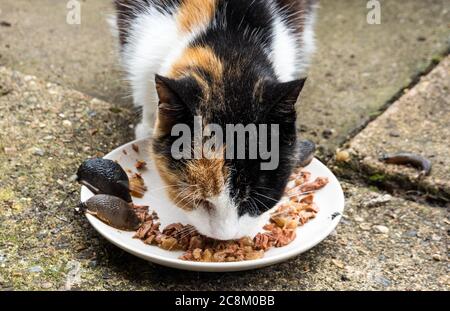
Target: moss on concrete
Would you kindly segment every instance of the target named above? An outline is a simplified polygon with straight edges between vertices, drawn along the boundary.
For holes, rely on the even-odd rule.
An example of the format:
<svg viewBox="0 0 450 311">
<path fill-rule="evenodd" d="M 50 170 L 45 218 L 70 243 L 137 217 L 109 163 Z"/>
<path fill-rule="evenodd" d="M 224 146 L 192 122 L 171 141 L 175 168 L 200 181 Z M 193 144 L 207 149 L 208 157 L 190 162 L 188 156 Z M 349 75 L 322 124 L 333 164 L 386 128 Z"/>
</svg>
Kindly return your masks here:
<svg viewBox="0 0 450 311">
<path fill-rule="evenodd" d="M 382 115 L 371 123 L 347 144 L 347 148 L 352 153 L 351 160 L 346 163 L 338 163 L 345 175 L 351 175 L 354 171 L 359 172 L 363 176 L 368 176 L 369 181 L 392 188 L 421 191 L 431 198 L 450 203 L 450 161 L 448 155 L 448 137 L 450 137 L 450 99 L 449 95 L 450 75 L 450 56 L 448 56 L 428 75 L 422 78 L 420 83 L 407 92 Z M 418 171 L 414 168 L 384 163 L 378 160 L 381 153 L 412 152 L 429 158 L 432 163 L 432 170 L 430 176 L 420 176 Z"/>
</svg>

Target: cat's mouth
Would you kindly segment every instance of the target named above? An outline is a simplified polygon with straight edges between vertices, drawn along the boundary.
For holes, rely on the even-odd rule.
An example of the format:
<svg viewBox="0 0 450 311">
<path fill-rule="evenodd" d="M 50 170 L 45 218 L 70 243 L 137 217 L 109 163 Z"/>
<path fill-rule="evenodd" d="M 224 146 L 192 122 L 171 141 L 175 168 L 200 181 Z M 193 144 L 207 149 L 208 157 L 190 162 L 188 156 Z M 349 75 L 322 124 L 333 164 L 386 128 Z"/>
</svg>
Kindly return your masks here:
<svg viewBox="0 0 450 311">
<path fill-rule="evenodd" d="M 247 214 L 242 217 L 238 215 L 236 206 L 227 204 L 223 205 L 221 199 L 216 199 L 217 202 L 210 202 L 216 198 L 207 199 L 203 198 L 196 201 L 196 208 L 187 212 L 190 224 L 194 226 L 198 231 L 200 233 L 211 238 L 222 240 L 229 240 L 238 239 L 245 236 L 253 237 L 257 232 L 261 231 L 262 225 L 262 221 L 260 217 L 251 217 Z"/>
</svg>

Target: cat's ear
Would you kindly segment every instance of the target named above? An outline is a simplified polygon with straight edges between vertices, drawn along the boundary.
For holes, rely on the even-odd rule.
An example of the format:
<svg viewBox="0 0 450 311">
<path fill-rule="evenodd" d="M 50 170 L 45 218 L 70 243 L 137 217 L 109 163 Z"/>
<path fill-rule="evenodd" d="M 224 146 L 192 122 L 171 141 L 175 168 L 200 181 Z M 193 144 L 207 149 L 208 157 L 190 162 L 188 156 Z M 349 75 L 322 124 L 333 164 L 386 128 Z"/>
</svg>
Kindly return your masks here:
<svg viewBox="0 0 450 311">
<path fill-rule="evenodd" d="M 183 121 L 192 116 L 194 109 L 193 110 L 195 100 L 198 96 L 198 87 L 192 79 L 188 78 L 184 78 L 176 80 L 165 77 L 159 75 L 155 75 L 155 85 L 159 100 L 158 107 L 158 125 L 162 131 L 166 132 L 171 130 L 172 126 Z"/>
<path fill-rule="evenodd" d="M 288 112 L 295 111 L 295 105 L 300 93 L 303 88 L 306 81 L 306 78 L 302 79 L 286 82 L 282 83 L 274 82 L 268 82 L 264 89 L 264 93 L 263 98 L 268 112 L 269 111 L 275 110 L 278 111 L 283 111 Z"/>
<path fill-rule="evenodd" d="M 156 74 L 155 77 L 155 82 L 157 93 L 159 98 L 159 102 L 158 107 L 163 109 L 174 110 L 186 109 L 193 110 L 193 103 L 198 94 L 199 89 L 193 78 L 172 79 Z"/>
</svg>

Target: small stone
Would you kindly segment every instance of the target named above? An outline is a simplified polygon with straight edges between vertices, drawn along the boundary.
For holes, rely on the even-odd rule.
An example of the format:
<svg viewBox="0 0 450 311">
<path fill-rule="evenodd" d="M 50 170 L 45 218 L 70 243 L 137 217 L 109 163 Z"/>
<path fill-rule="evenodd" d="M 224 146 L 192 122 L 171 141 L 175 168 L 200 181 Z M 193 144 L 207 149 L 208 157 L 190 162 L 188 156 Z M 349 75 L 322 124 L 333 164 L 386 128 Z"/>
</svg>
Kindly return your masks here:
<svg viewBox="0 0 450 311">
<path fill-rule="evenodd" d="M 44 156 L 45 153 L 44 150 L 35 147 L 34 149 L 33 147 L 33 152 L 32 150 L 33 155 Z"/>
<path fill-rule="evenodd" d="M 388 194 L 383 194 L 385 195 L 377 195 L 376 197 L 372 198 L 367 201 L 362 203 L 362 207 L 367 208 L 377 207 L 385 204 L 392 200 L 392 196 Z"/>
<path fill-rule="evenodd" d="M 361 223 L 359 226 L 362 230 L 367 231 L 371 229 L 371 224 L 367 223 Z"/>
<path fill-rule="evenodd" d="M 17 151 L 18 150 L 14 147 L 4 147 L 4 150 L 5 154 L 10 155 L 12 155 L 16 153 Z"/>
<path fill-rule="evenodd" d="M 400 137 L 400 133 L 397 131 L 391 131 L 390 133 L 389 131 L 389 136 L 394 137 Z"/>
<path fill-rule="evenodd" d="M 350 159 L 350 153 L 348 151 L 344 150 L 340 151 L 339 150 L 336 154 L 336 161 L 341 162 L 348 162 Z"/>
<path fill-rule="evenodd" d="M 45 230 L 43 231 L 42 231 L 36 234 L 36 238 L 38 239 L 42 239 L 46 237 L 47 236 L 47 232 Z"/>
<path fill-rule="evenodd" d="M 387 287 L 391 285 L 391 281 L 385 277 L 383 276 L 377 275 L 379 276 L 375 276 L 374 279 L 375 282 L 385 287 Z"/>
<path fill-rule="evenodd" d="M 364 220 L 362 217 L 356 216 L 355 215 L 354 220 L 357 222 L 363 222 Z"/>
<path fill-rule="evenodd" d="M 41 128 L 45 128 L 46 126 L 46 124 L 44 123 L 39 123 L 39 127 Z"/>
<path fill-rule="evenodd" d="M 376 232 L 384 234 L 386 234 L 390 231 L 389 230 L 386 226 L 380 225 L 375 225 L 377 226 L 373 226 L 373 228 Z"/>
<path fill-rule="evenodd" d="M 334 129 L 325 129 L 324 131 L 323 129 L 322 136 L 323 138 L 327 139 L 331 137 L 332 135 L 333 137 L 334 131 L 335 133 Z"/>
<path fill-rule="evenodd" d="M 29 270 L 29 272 L 35 273 L 39 273 L 43 271 L 43 269 L 39 266 L 35 266 L 31 267 L 27 270 Z"/>
<path fill-rule="evenodd" d="M 66 128 L 72 127 L 72 122 L 68 120 L 63 120 L 63 122 L 62 122 L 64 127 L 68 127 Z"/>
<path fill-rule="evenodd" d="M 335 259 L 333 259 L 331 260 L 334 265 L 341 269 L 345 268 L 344 267 L 344 263 L 342 261 Z"/>
<path fill-rule="evenodd" d="M 405 235 L 405 236 L 410 237 L 416 237 L 417 235 L 417 231 L 415 230 L 410 230 L 406 232 Z"/>
<path fill-rule="evenodd" d="M 433 241 L 440 241 L 442 239 L 441 236 L 434 234 L 433 234 L 431 238 Z"/>
<path fill-rule="evenodd" d="M 51 282 L 44 282 L 46 283 L 42 283 L 41 286 L 43 289 L 48 289 L 54 286 L 53 285 Z"/>
<path fill-rule="evenodd" d="M 74 174 L 70 176 L 68 180 L 70 181 L 68 182 L 75 182 L 78 178 L 79 177 L 75 174 Z"/>
<path fill-rule="evenodd" d="M 441 261 L 442 259 L 442 257 L 438 254 L 433 254 L 432 256 L 433 260 L 437 261 Z"/>
<path fill-rule="evenodd" d="M 51 95 L 57 95 L 59 94 L 58 89 L 53 88 L 49 88 L 51 89 L 48 89 L 48 93 Z"/>
</svg>

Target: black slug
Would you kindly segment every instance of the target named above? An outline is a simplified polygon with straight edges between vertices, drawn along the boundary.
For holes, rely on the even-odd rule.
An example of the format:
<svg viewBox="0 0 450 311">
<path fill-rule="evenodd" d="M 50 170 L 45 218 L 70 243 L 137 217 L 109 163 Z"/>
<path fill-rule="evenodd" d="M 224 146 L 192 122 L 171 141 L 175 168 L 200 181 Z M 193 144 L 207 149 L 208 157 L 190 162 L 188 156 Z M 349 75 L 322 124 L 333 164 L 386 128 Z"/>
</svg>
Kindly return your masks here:
<svg viewBox="0 0 450 311">
<path fill-rule="evenodd" d="M 298 154 L 298 158 L 297 167 L 304 167 L 308 165 L 312 160 L 313 159 L 316 148 L 315 144 L 311 141 L 309 140 L 301 140 L 297 142 Z"/>
<path fill-rule="evenodd" d="M 81 210 L 95 216 L 107 224 L 115 228 L 128 231 L 132 231 L 137 230 L 141 223 L 141 222 L 131 204 L 126 202 L 120 198 L 109 195 L 100 194 L 92 197 L 85 202 L 80 204 Z"/>
<path fill-rule="evenodd" d="M 128 202 L 133 202 L 129 190 L 129 180 L 126 173 L 119 164 L 111 160 L 100 158 L 93 158 L 83 162 L 78 169 L 77 174 L 77 181 L 81 184 L 85 186 L 95 194 L 107 194 L 119 197 Z"/>
<path fill-rule="evenodd" d="M 380 157 L 380 160 L 390 164 L 410 165 L 415 167 L 421 169 L 421 172 L 425 175 L 430 175 L 432 165 L 430 160 L 420 155 L 411 153 L 396 153 L 394 154 L 385 154 Z"/>
</svg>

